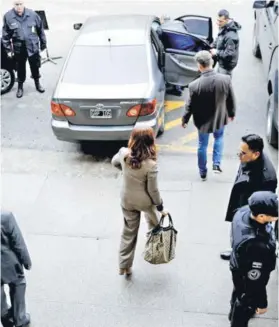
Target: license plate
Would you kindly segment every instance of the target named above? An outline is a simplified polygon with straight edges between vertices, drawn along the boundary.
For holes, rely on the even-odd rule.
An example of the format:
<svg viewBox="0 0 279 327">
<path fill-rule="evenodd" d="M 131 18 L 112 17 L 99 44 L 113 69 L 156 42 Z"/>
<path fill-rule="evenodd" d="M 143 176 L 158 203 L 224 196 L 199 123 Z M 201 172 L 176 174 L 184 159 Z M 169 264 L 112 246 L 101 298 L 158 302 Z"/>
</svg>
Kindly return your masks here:
<svg viewBox="0 0 279 327">
<path fill-rule="evenodd" d="M 90 109 L 90 117 L 93 118 L 102 118 L 107 119 L 112 118 L 112 113 L 111 109 Z"/>
</svg>

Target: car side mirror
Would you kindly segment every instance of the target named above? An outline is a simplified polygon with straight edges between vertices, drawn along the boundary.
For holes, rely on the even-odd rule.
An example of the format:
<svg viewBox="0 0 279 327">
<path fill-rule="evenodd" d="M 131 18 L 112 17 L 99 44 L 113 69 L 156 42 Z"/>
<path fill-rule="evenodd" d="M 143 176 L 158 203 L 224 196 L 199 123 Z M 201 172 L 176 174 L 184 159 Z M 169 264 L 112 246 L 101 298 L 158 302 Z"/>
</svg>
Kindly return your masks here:
<svg viewBox="0 0 279 327">
<path fill-rule="evenodd" d="M 254 1 L 253 8 L 256 9 L 261 9 L 266 8 L 266 1 Z"/>
<path fill-rule="evenodd" d="M 75 23 L 73 26 L 74 30 L 79 30 L 82 26 L 84 24 L 80 23 Z"/>
</svg>

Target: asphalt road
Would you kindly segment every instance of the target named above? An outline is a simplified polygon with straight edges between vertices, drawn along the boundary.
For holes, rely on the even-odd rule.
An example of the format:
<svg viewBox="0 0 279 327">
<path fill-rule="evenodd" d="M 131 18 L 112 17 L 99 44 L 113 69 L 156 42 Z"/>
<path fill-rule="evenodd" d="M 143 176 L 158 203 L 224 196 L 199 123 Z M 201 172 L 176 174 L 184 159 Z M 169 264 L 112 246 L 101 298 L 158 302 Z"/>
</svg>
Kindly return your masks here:
<svg viewBox="0 0 279 327">
<path fill-rule="evenodd" d="M 47 33 L 50 56 L 64 56 L 54 65 L 50 63 L 44 64 L 41 71 L 46 93 L 40 94 L 35 91 L 33 81 L 28 79 L 25 85 L 25 95 L 21 100 L 15 97 L 16 88 L 2 98 L 1 118 L 2 148 L 2 206 L 14 211 L 25 236 L 33 259 L 33 270 L 27 274 L 28 285 L 27 294 L 28 309 L 33 317 L 33 326 L 47 327 L 118 326 L 132 327 L 155 326 L 228 327 L 227 316 L 232 285 L 227 263 L 219 260 L 219 252 L 229 246 L 228 225 L 223 222 L 229 194 L 238 164 L 236 155 L 240 138 L 243 134 L 254 132 L 265 135 L 266 85 L 261 62 L 251 55 L 253 22 L 252 1 L 96 1 L 67 0 L 45 1 L 27 1 L 28 6 L 36 10 L 46 10 L 50 29 Z M 144 246 L 144 235 L 146 226 L 142 223 L 135 261 L 135 273 L 132 281 L 125 281 L 117 275 L 117 250 L 122 221 L 118 195 L 121 182 L 121 174 L 111 167 L 109 157 L 117 151 L 120 144 L 94 144 L 90 146 L 91 155 L 84 155 L 76 145 L 57 141 L 52 134 L 50 123 L 50 106 L 51 96 L 68 50 L 76 32 L 72 29 L 73 23 L 84 21 L 89 14 L 96 15 L 106 13 L 152 13 L 158 15 L 167 14 L 173 17 L 191 13 L 215 17 L 217 10 L 227 8 L 235 19 L 242 24 L 239 64 L 233 76 L 233 83 L 237 99 L 237 116 L 235 121 L 227 127 L 224 153 L 223 174 L 217 177 L 210 173 L 207 183 L 201 182 L 197 173 L 196 158 L 197 132 L 191 123 L 186 131 L 180 127 L 179 121 L 183 112 L 183 104 L 187 99 L 187 92 L 180 98 L 170 96 L 167 100 L 167 129 L 164 135 L 158 139 L 159 151 L 160 187 L 166 208 L 172 213 L 178 233 L 177 258 L 169 265 L 154 267 L 145 263 L 141 256 Z M 251 327 L 275 327 L 278 323 L 278 283 L 274 272 L 268 287 L 269 311 L 265 316 L 251 321 Z M 278 166 L 277 151 L 267 146 L 267 152 Z M 10 8 L 10 1 L 3 0 L 2 12 Z"/>
<path fill-rule="evenodd" d="M 234 86 L 237 97 L 237 117 L 234 123 L 227 128 L 226 137 L 225 155 L 235 155 L 240 136 L 246 133 L 255 132 L 265 135 L 265 116 L 267 96 L 265 79 L 263 75 L 263 68 L 260 60 L 254 58 L 251 51 L 252 43 L 253 15 L 250 2 L 228 1 L 182 1 L 154 1 L 149 3 L 145 1 L 118 2 L 114 1 L 72 1 L 67 3 L 63 1 L 29 2 L 30 7 L 46 11 L 50 29 L 47 33 L 50 55 L 55 56 L 62 55 L 63 59 L 57 61 L 57 66 L 50 63 L 44 64 L 41 70 L 43 76 L 42 81 L 47 90 L 45 94 L 41 95 L 36 92 L 32 80 L 27 80 L 25 87 L 25 97 L 19 100 L 15 98 L 16 87 L 8 94 L 2 97 L 2 146 L 66 152 L 74 152 L 79 149 L 74 145 L 57 141 L 53 135 L 50 126 L 50 100 L 56 81 L 69 48 L 76 34 L 72 27 L 74 22 L 83 22 L 89 13 L 95 15 L 106 13 L 150 13 L 160 15 L 166 13 L 172 17 L 188 13 L 207 15 L 214 17 L 218 9 L 225 7 L 229 9 L 232 16 L 244 26 L 240 34 L 240 60 L 233 79 Z M 158 143 L 164 147 L 175 151 L 192 152 L 196 151 L 197 136 L 194 126 L 190 126 L 185 132 L 180 126 L 179 121 L 184 109 L 181 107 L 168 113 L 167 120 L 170 128 L 162 137 L 158 138 Z M 187 101 L 187 90 L 182 98 L 171 97 L 166 100 L 174 101 Z M 3 1 L 3 12 L 10 7 L 10 1 Z M 271 150 L 275 160 L 277 156 L 277 152 Z"/>
</svg>

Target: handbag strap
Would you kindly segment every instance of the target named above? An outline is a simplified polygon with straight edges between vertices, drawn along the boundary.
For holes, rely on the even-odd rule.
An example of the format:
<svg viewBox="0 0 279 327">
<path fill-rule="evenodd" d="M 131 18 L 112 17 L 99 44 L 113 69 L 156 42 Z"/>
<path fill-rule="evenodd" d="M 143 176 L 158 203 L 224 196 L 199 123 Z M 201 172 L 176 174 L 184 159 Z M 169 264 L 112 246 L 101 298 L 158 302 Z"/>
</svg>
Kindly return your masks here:
<svg viewBox="0 0 279 327">
<path fill-rule="evenodd" d="M 163 214 L 159 222 L 160 227 L 163 227 L 164 218 L 167 216 L 168 216 L 169 220 L 169 227 L 173 227 L 173 221 L 171 216 L 169 212 L 168 215 L 165 216 Z"/>
</svg>

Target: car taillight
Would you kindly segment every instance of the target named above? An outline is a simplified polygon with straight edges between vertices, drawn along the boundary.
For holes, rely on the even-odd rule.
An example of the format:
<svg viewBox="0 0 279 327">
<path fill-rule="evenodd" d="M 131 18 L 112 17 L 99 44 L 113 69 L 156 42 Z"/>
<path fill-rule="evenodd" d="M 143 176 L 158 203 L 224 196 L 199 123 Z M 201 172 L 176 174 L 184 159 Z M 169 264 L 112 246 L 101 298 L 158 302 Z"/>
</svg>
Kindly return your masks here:
<svg viewBox="0 0 279 327">
<path fill-rule="evenodd" d="M 63 104 L 59 104 L 52 101 L 51 104 L 51 111 L 53 115 L 61 117 L 65 116 L 67 117 L 74 116 L 77 114 L 71 108 Z"/>
<path fill-rule="evenodd" d="M 156 109 L 157 100 L 155 99 L 152 100 L 152 101 L 138 105 L 132 107 L 128 110 L 126 115 L 129 117 L 133 117 L 144 116 L 149 115 L 154 113 Z"/>
</svg>

